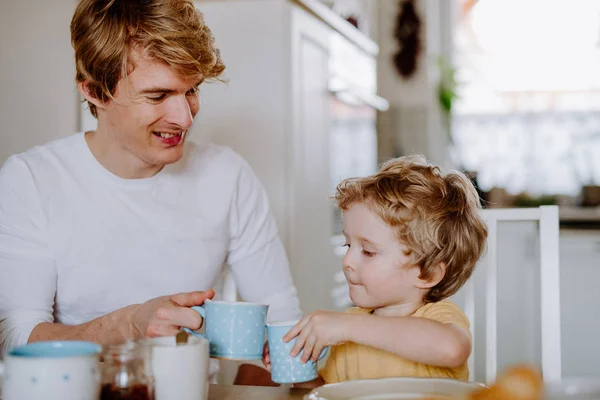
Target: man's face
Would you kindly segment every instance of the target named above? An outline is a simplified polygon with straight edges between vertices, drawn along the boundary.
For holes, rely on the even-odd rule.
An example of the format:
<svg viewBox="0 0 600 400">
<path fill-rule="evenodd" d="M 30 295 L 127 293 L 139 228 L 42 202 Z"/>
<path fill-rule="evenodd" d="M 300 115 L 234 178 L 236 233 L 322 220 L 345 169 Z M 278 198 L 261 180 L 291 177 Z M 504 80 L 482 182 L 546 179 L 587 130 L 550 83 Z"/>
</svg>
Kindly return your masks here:
<svg viewBox="0 0 600 400">
<path fill-rule="evenodd" d="M 144 56 L 138 51 L 133 51 L 132 57 L 134 68 L 125 79 L 121 79 L 118 83 L 112 99 L 103 104 L 99 111 L 99 123 L 104 124 L 103 129 L 111 143 L 111 151 L 118 152 L 119 159 L 136 169 L 143 170 L 159 169 L 168 164 L 178 161 L 182 156 L 186 133 L 191 126 L 194 118 L 199 109 L 198 81 L 185 80 L 179 76 L 167 65 L 157 60 Z"/>
</svg>

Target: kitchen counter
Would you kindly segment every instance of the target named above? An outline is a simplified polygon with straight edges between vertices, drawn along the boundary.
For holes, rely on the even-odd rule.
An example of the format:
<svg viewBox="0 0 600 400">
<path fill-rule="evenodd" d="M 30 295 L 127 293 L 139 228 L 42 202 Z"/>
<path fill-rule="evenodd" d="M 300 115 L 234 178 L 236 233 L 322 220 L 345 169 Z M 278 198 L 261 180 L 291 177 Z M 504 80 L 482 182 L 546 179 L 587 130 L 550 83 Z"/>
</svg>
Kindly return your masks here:
<svg viewBox="0 0 600 400">
<path fill-rule="evenodd" d="M 600 229 L 600 207 L 567 207 L 561 206 L 559 209 L 560 227 L 566 229 Z"/>
</svg>

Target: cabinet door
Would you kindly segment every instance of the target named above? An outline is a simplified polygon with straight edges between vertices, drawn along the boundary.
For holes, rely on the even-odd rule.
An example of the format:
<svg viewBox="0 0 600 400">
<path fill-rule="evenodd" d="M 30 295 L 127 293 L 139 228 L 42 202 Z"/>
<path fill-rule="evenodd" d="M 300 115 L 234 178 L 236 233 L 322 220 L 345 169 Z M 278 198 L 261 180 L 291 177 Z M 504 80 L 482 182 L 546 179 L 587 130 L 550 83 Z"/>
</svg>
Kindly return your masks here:
<svg viewBox="0 0 600 400">
<path fill-rule="evenodd" d="M 329 68 L 329 55 L 328 44 L 331 31 L 326 25 L 298 7 L 293 6 L 291 16 L 291 43 L 292 99 L 292 130 L 289 147 L 291 153 L 289 158 L 290 194 L 289 256 L 294 280 L 298 290 L 302 308 L 305 313 L 320 309 L 332 309 L 331 291 L 333 284 L 333 275 L 340 267 L 339 259 L 335 259 L 330 241 L 333 221 L 329 182 L 330 101 L 328 92 Z"/>
</svg>

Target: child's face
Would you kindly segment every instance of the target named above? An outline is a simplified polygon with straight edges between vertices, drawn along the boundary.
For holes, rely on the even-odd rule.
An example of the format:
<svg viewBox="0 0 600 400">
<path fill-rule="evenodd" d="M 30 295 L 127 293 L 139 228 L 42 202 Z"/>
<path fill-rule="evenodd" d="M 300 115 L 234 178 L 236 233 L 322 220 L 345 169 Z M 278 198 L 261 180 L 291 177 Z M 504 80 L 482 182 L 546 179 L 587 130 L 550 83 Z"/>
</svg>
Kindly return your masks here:
<svg viewBox="0 0 600 400">
<path fill-rule="evenodd" d="M 343 270 L 349 285 L 350 298 L 356 306 L 367 308 L 380 308 L 415 304 L 421 302 L 423 294 L 422 290 L 417 287 L 419 280 L 420 269 L 413 266 L 412 256 L 408 255 L 408 248 L 399 241 L 393 229 L 388 225 L 375 213 L 364 204 L 357 203 L 350 206 L 344 213 L 344 233 L 348 249 L 343 261 Z"/>
</svg>

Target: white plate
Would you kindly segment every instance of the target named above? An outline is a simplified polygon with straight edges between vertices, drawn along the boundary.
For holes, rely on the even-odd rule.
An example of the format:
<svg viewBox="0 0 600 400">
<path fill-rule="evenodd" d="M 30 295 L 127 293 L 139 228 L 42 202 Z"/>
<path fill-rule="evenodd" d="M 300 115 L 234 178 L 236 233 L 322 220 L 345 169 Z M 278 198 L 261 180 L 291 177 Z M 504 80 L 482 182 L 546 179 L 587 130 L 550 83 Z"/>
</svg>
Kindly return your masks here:
<svg viewBox="0 0 600 400">
<path fill-rule="evenodd" d="M 457 381 L 449 379 L 415 378 L 384 378 L 386 379 L 362 380 L 357 380 L 325 385 L 315 389 L 305 396 L 303 400 L 394 400 L 419 399 L 424 397 L 449 396 L 463 397 L 473 390 L 484 386 L 478 383 Z"/>
</svg>

